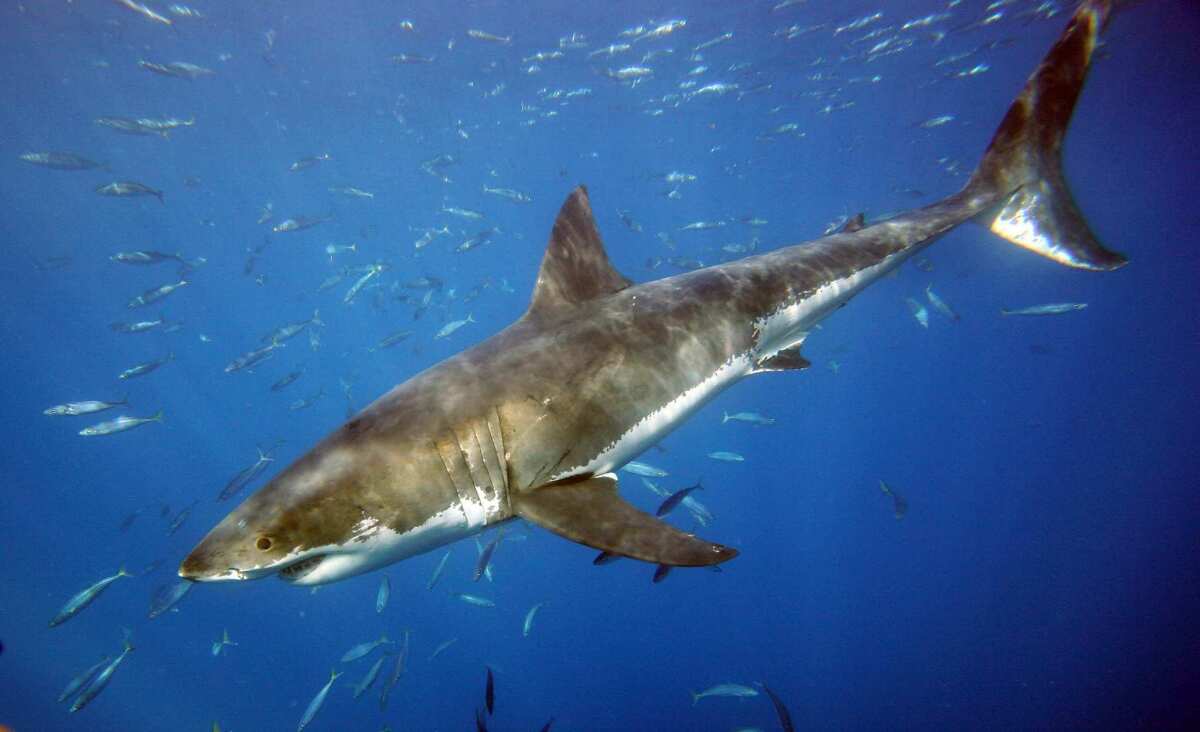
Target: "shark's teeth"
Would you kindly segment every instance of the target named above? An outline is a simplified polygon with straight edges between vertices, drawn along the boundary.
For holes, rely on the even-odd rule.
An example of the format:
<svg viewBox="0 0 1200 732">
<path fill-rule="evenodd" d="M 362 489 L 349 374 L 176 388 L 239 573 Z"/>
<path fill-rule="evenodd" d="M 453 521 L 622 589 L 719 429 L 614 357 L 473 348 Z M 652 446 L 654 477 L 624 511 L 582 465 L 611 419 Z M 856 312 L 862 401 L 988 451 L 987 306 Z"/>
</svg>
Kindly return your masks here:
<svg viewBox="0 0 1200 732">
<path fill-rule="evenodd" d="M 285 581 L 293 581 L 308 573 L 324 560 L 325 555 L 316 555 L 290 565 L 278 571 L 278 576 Z"/>
</svg>

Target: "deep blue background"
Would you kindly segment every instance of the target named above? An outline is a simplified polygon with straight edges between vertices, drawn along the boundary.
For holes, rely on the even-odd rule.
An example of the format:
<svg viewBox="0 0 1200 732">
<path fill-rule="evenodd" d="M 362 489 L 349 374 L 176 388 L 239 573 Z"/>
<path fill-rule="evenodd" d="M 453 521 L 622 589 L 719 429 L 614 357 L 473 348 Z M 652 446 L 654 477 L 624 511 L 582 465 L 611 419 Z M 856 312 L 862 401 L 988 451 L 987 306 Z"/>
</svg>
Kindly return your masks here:
<svg viewBox="0 0 1200 732">
<path fill-rule="evenodd" d="M 522 312 L 556 208 L 575 183 L 586 183 L 614 262 L 641 282 L 677 271 L 646 268 L 649 257 L 729 258 L 718 247 L 759 236 L 763 250 L 819 235 L 829 220 L 864 209 L 872 217 L 931 201 L 960 187 L 1007 105 L 1067 20 L 1021 17 L 1037 3 L 1018 1 L 983 29 L 984 2 L 963 2 L 938 29 L 904 32 L 915 44 L 903 53 L 866 62 L 866 32 L 944 9 L 944 2 L 886 3 L 884 19 L 859 31 L 833 32 L 878 4 L 812 2 L 772 13 L 770 3 L 469 3 L 450 13 L 439 3 L 209 3 L 170 30 L 106 2 L 6 4 L 0 12 L 0 154 L 3 429 L 0 721 L 18 730 L 291 729 L 344 651 L 362 640 L 412 629 L 411 667 L 382 715 L 373 694 L 355 703 L 347 690 L 372 661 L 348 667 L 311 729 L 469 729 L 488 662 L 497 672 L 496 729 L 537 729 L 553 714 L 560 730 L 778 728 L 767 698 L 690 700 L 688 693 L 719 682 L 768 682 L 789 705 L 799 729 L 1160 728 L 1197 722 L 1197 514 L 1198 315 L 1196 7 L 1186 2 L 1145 3 L 1114 18 L 1065 147 L 1065 169 L 1097 235 L 1132 260 L 1109 275 L 1065 270 L 965 225 L 928 251 L 932 273 L 907 266 L 830 319 L 806 346 L 809 372 L 755 377 L 723 394 L 644 459 L 669 470 L 672 490 L 703 476 L 714 523 L 701 533 L 743 551 L 721 574 L 682 570 L 651 586 L 651 568 L 628 562 L 595 569 L 591 552 L 529 527 L 529 540 L 499 546 L 493 584 L 470 584 L 476 549 L 456 544 L 440 587 L 424 589 L 441 551 L 388 568 L 393 599 L 381 617 L 373 609 L 380 572 L 310 592 L 273 581 L 197 587 L 176 612 L 147 621 L 149 599 L 189 548 L 231 507 L 212 498 L 264 446 L 280 439 L 279 468 L 346 417 L 345 380 L 355 409 L 414 373 L 499 329 Z M 44 407 L 77 399 L 117 399 L 128 391 L 131 415 L 166 411 L 165 423 L 102 439 L 75 435 L 97 419 L 42 417 Z M 127 299 L 174 278 L 171 265 L 139 269 L 109 262 L 113 252 L 150 248 L 209 259 L 163 306 L 128 313 Z M 138 647 L 92 706 L 71 717 L 53 701 L 70 676 L 118 649 L 126 626 Z M 253 373 L 223 374 L 224 363 L 318 306 L 326 323 L 317 352 L 302 334 Z M 162 569 L 115 585 L 77 618 L 54 630 L 45 624 L 72 593 L 124 564 L 135 570 L 161 558 Z M 121 136 L 92 123 L 99 115 L 196 117 L 196 125 L 162 139 Z M 610 60 L 585 58 L 632 25 L 686 17 L 686 28 Z M 350 307 L 340 301 L 353 278 L 319 295 L 316 286 L 343 264 L 392 264 Z M 110 164 L 112 172 L 54 172 L 20 162 L 21 152 L 67 149 Z M 772 84 L 762 93 L 662 102 L 702 62 L 699 83 Z M 903 301 L 931 284 L 963 317 L 917 326 Z M 392 287 L 424 273 L 448 283 L 420 321 Z M 336 220 L 303 233 L 276 235 L 255 221 L 268 201 L 280 218 L 334 214 Z M 167 201 L 101 199 L 91 189 L 118 177 L 163 188 Z M 116 335 L 108 323 L 162 312 L 185 325 L 175 334 Z M 1000 318 L 998 309 L 1052 301 L 1089 302 L 1087 311 L 1046 319 Z M 198 62 L 218 73 L 193 81 L 159 77 L 136 67 L 137 59 Z M 652 78 L 632 89 L 601 74 L 665 47 Z M 528 74 L 522 60 L 574 31 L 591 44 Z M 178 360 L 126 385 L 117 372 L 173 350 Z M 169 539 L 158 508 L 195 502 L 192 518 Z M 419 170 L 420 162 L 444 153 L 460 159 L 445 184 Z M 722 411 L 757 410 L 778 420 L 771 428 L 719 421 Z M 501 230 L 489 245 L 460 255 L 453 247 L 487 225 Z M 672 170 L 698 175 L 673 201 L 657 177 Z M 417 334 L 394 350 L 367 352 L 381 336 L 409 327 Z M 880 477 L 910 500 L 907 518 L 894 520 Z M 444 322 L 473 313 L 477 321 L 444 341 L 431 339 Z M 258 283 L 241 273 L 247 250 L 265 242 Z M 301 174 L 286 172 L 292 160 L 328 151 L 333 159 Z M 482 184 L 527 192 L 528 206 L 482 194 Z M 455 232 L 414 253 L 422 228 L 446 225 Z M 443 204 L 485 211 L 486 224 L 440 214 Z M 468 27 L 514 36 L 509 47 L 469 39 Z M 623 493 L 646 508 L 657 500 L 629 475 Z M 489 594 L 496 609 L 467 607 L 448 592 Z M 225 627 L 240 645 L 213 659 L 208 649 Z M 326 191 L 347 184 L 375 192 L 374 200 L 345 199 Z M 791 42 L 773 35 L 780 27 L 829 24 Z M 717 232 L 676 231 L 696 219 L 730 219 Z M 399 52 L 437 56 L 431 66 L 393 66 Z M 692 47 L 729 30 L 735 37 L 689 61 Z M 279 395 L 268 384 L 301 366 L 305 376 Z M 525 610 L 545 600 L 531 637 L 520 637 Z M 330 263 L 324 245 L 351 242 L 360 250 Z M 324 398 L 305 412 L 286 405 L 323 387 Z M 758 138 L 791 121 L 806 137 Z M 543 97 L 583 86 L 592 92 L 563 104 Z M 740 465 L 708 460 L 713 449 L 744 453 Z M 991 70 L 965 80 L 945 76 L 981 62 Z M 645 231 L 623 227 L 616 210 L 628 209 Z M 957 119 L 933 130 L 918 124 L 941 113 Z M 71 257 L 62 270 L 35 267 L 52 256 Z M 937 59 L 976 49 L 965 61 L 934 67 Z M 453 636 L 461 639 L 431 663 L 432 649 Z M 144 511 L 127 534 L 117 524 L 137 509 Z M 736 221 L 749 215 L 770 221 L 755 231 Z M 262 51 L 267 30 L 277 32 L 270 62 Z"/>
</svg>

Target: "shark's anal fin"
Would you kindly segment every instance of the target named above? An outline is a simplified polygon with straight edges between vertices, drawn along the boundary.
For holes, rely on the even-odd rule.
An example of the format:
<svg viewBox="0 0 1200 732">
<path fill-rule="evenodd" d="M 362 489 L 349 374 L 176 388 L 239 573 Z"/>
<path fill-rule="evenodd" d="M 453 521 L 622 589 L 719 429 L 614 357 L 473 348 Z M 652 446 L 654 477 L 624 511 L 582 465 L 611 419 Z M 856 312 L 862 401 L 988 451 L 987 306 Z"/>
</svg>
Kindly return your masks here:
<svg viewBox="0 0 1200 732">
<path fill-rule="evenodd" d="M 753 372 L 758 373 L 773 371 L 800 370 L 810 368 L 812 363 L 799 353 L 799 346 L 778 351 L 775 355 L 760 361 Z"/>
<path fill-rule="evenodd" d="M 609 260 L 594 220 L 586 188 L 579 186 L 568 197 L 559 212 L 539 271 L 528 313 L 534 315 L 551 313 L 573 305 L 620 291 L 631 285 L 631 281 L 617 272 Z"/>
<path fill-rule="evenodd" d="M 571 482 L 549 485 L 513 498 L 515 512 L 525 519 L 565 538 L 613 554 L 669 566 L 708 566 L 726 561 L 737 555 L 737 550 L 706 541 L 681 531 L 639 510 L 623 500 L 618 493 L 616 475 L 606 474 Z"/>
</svg>

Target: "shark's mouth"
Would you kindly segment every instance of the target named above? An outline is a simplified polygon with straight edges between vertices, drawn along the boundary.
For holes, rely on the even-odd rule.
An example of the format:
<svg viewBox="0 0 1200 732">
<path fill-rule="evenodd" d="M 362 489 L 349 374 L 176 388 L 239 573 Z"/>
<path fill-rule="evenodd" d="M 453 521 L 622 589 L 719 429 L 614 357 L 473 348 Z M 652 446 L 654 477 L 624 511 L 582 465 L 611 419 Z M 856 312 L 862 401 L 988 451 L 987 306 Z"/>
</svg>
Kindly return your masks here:
<svg viewBox="0 0 1200 732">
<path fill-rule="evenodd" d="M 296 582 L 304 578 L 316 569 L 327 556 L 323 554 L 319 554 L 301 560 L 278 570 L 277 575 L 281 580 L 288 582 Z"/>
</svg>

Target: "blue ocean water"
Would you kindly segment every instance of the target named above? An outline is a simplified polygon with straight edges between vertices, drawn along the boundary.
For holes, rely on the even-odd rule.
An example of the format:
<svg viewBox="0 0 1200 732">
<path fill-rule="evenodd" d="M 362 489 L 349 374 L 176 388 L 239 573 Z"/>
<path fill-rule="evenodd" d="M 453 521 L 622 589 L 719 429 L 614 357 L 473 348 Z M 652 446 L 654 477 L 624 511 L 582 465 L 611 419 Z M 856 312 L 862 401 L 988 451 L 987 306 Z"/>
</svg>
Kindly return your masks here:
<svg viewBox="0 0 1200 732">
<path fill-rule="evenodd" d="M 557 208 L 575 184 L 585 184 L 616 267 L 639 282 L 820 236 L 829 223 L 863 210 L 869 219 L 931 202 L 960 188 L 1013 96 L 1067 21 L 1066 4 L 1027 2 L 763 3 L 204 3 L 191 18 L 155 4 L 168 26 L 117 2 L 6 4 L 1 12 L 0 174 L 5 401 L 0 723 L 17 730 L 292 730 L 333 669 L 343 670 L 310 730 L 469 730 L 482 703 L 486 664 L 497 679 L 492 729 L 555 730 L 780 729 L 768 697 L 691 699 L 716 683 L 768 684 L 802 729 L 1168 729 L 1198 722 L 1196 417 L 1200 404 L 1195 84 L 1200 13 L 1188 2 L 1139 3 L 1114 15 L 1066 143 L 1063 162 L 1077 200 L 1100 239 L 1131 258 L 1124 269 L 1100 274 L 1063 269 L 967 224 L 839 311 L 804 346 L 811 370 L 753 377 L 724 392 L 642 459 L 670 473 L 654 481 L 670 491 L 703 480 L 708 527 L 680 509 L 671 521 L 742 552 L 720 572 L 680 569 L 653 585 L 652 567 L 628 561 L 593 567 L 594 552 L 527 525 L 496 549 L 492 581 L 471 582 L 476 546 L 455 543 L 438 586 L 425 589 L 442 549 L 314 592 L 275 581 L 198 585 L 172 610 L 150 620 L 151 600 L 192 546 L 235 505 L 214 500 L 229 479 L 275 445 L 267 478 L 391 386 L 497 331 L 523 313 Z M 353 644 L 410 631 L 409 667 L 381 711 L 376 689 L 355 702 L 350 692 L 376 658 L 338 663 Z M 100 696 L 75 715 L 54 700 L 73 675 L 121 649 L 126 628 L 134 648 Z M 136 249 L 206 259 L 161 303 L 128 310 L 130 298 L 179 278 L 177 261 L 137 268 L 109 258 Z M 307 319 L 317 309 L 322 321 L 251 370 L 223 371 L 279 326 Z M 125 565 L 132 573 L 59 628 L 46 625 L 73 593 Z M 195 120 L 165 136 L 124 136 L 93 121 L 102 116 Z M 905 302 L 931 286 L 962 315 L 918 325 Z M 62 172 L 24 163 L 20 154 L 70 150 L 109 168 Z M 118 414 L 149 416 L 162 409 L 164 420 L 116 435 L 81 438 L 79 429 Z M 42 416 L 52 404 L 128 397 L 128 407 L 87 417 Z M 1002 318 L 999 309 L 1062 301 L 1088 303 L 1087 310 L 1046 318 Z M 98 197 L 93 188 L 130 179 L 163 191 L 163 200 Z M 191 80 L 150 73 L 137 62 L 192 62 L 214 72 Z M 622 494 L 646 510 L 659 502 L 636 475 L 622 474 Z M 109 324 L 160 317 L 179 327 L 124 335 Z M 305 231 L 274 233 L 271 227 L 292 216 L 332 218 Z M 173 353 L 153 374 L 120 382 L 120 371 Z M 426 291 L 405 286 L 423 275 L 444 282 L 414 320 Z M 389 265 L 346 304 L 348 289 L 374 263 Z M 721 418 L 742 410 L 774 418 L 766 427 Z M 611 77 L 632 65 L 653 70 L 636 84 Z M 909 501 L 898 521 L 880 479 Z M 466 605 L 453 592 L 487 595 L 495 608 Z M 437 331 L 471 313 L 475 322 L 440 340 Z M 674 18 L 687 24 L 659 37 L 641 35 Z M 392 584 L 389 604 L 374 609 L 381 576 Z M 401 329 L 414 334 L 394 348 L 372 348 Z M 544 603 L 527 638 L 521 624 L 534 604 Z M 526 204 L 484 191 L 485 187 L 523 192 Z M 293 162 L 325 153 L 329 159 L 292 173 Z M 278 393 L 269 386 L 293 370 L 303 375 Z M 713 461 L 713 451 L 738 452 L 744 462 Z M 225 629 L 237 645 L 210 653 Z M 682 230 L 694 221 L 725 222 L 706 231 Z M 487 243 L 455 251 L 483 230 Z M 330 192 L 351 186 L 373 198 Z"/>
</svg>

